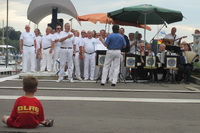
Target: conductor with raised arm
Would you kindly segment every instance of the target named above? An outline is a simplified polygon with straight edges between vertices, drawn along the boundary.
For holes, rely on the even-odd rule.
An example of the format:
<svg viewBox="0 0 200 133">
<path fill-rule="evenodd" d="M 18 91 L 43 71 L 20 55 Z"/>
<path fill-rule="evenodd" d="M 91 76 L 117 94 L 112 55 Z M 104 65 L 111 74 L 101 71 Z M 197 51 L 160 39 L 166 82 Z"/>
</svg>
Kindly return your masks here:
<svg viewBox="0 0 200 133">
<path fill-rule="evenodd" d="M 104 46 L 108 48 L 106 55 L 104 64 L 102 77 L 101 84 L 103 86 L 104 86 L 107 78 L 109 68 L 110 68 L 112 61 L 113 61 L 114 72 L 113 75 L 112 86 L 115 86 L 117 82 L 119 72 L 120 64 L 121 49 L 126 47 L 126 43 L 124 37 L 120 34 L 119 33 L 119 26 L 117 25 L 113 25 L 112 29 L 113 31 L 113 33 L 108 36 L 105 43 L 101 37 L 100 40 L 104 45 Z"/>
</svg>

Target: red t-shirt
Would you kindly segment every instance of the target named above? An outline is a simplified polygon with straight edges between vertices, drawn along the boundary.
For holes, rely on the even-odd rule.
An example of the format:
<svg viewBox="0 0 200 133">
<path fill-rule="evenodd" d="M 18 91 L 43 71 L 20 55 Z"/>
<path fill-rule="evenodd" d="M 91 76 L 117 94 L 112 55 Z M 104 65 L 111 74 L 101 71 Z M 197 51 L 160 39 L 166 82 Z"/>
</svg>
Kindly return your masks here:
<svg viewBox="0 0 200 133">
<path fill-rule="evenodd" d="M 7 124 L 9 126 L 19 128 L 34 128 L 42 121 L 44 121 L 44 111 L 43 107 L 41 103 L 38 99 L 34 97 L 35 98 L 30 98 L 23 96 L 21 97 L 19 97 L 16 101 L 14 107 L 10 116 L 8 119 Z"/>
</svg>

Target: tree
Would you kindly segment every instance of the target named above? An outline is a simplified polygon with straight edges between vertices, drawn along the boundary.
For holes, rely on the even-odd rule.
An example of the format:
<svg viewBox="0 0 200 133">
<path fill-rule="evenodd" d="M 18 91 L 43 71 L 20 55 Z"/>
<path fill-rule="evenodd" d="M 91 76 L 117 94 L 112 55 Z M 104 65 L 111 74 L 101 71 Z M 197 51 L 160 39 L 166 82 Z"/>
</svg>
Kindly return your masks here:
<svg viewBox="0 0 200 133">
<path fill-rule="evenodd" d="M 14 28 L 9 26 L 8 29 L 8 45 L 14 46 L 17 50 L 18 52 L 19 50 L 19 38 L 21 34 L 21 32 L 19 31 L 15 31 L 15 29 Z M 3 41 L 2 40 L 2 34 L 3 30 L 1 27 L 0 29 L 0 43 L 1 45 Z M 4 27 L 4 39 L 5 39 L 4 41 L 6 44 L 6 27 Z"/>
</svg>

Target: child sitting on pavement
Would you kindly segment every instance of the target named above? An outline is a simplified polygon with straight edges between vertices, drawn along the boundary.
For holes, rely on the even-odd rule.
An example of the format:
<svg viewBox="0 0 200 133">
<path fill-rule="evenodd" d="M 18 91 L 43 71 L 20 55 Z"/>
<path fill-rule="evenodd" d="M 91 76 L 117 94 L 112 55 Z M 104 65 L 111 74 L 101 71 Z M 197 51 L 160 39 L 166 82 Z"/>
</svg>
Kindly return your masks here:
<svg viewBox="0 0 200 133">
<path fill-rule="evenodd" d="M 25 92 L 25 96 L 19 97 L 16 101 L 13 108 L 12 112 L 10 116 L 3 116 L 2 120 L 7 126 L 17 128 L 34 128 L 40 124 L 44 125 L 45 127 L 49 127 L 53 126 L 54 119 L 44 120 L 44 111 L 43 107 L 41 103 L 38 99 L 34 97 L 35 92 L 37 91 L 38 81 L 35 77 L 30 76 L 23 78 L 23 89 Z"/>
</svg>

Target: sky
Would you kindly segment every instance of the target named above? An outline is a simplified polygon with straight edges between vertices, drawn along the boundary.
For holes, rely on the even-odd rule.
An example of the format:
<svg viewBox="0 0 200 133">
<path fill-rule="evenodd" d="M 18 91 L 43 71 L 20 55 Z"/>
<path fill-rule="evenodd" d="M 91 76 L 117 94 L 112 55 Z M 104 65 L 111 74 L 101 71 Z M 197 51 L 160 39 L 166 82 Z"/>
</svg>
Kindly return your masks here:
<svg viewBox="0 0 200 133">
<path fill-rule="evenodd" d="M 155 6 L 181 11 L 184 17 L 183 21 L 175 23 L 170 24 L 160 30 L 166 34 L 170 33 L 172 27 L 177 27 L 177 34 L 179 37 L 184 36 L 188 36 L 182 41 L 192 42 L 193 38 L 192 34 L 193 34 L 195 29 L 200 29 L 200 17 L 198 16 L 199 10 L 200 0 L 122 0 L 71 0 L 75 7 L 78 15 L 84 15 L 94 13 L 105 13 L 126 7 L 131 6 L 143 4 L 151 4 Z M 9 0 L 9 18 L 8 25 L 14 27 L 14 29 L 23 32 L 25 25 L 29 24 L 29 20 L 27 18 L 27 11 L 31 0 Z M 94 24 L 90 22 L 81 22 L 81 26 L 74 18 L 72 24 L 72 28 L 80 31 L 84 29 L 85 30 L 93 30 L 100 31 L 101 29 L 105 29 L 105 24 L 99 24 L 101 23 Z M 3 28 L 3 19 L 4 21 L 4 27 L 6 24 L 6 14 L 7 0 L 0 0 L 0 27 Z M 155 35 L 162 26 L 163 25 L 149 25 L 152 29 L 151 31 L 147 31 L 146 36 L 146 40 L 149 42 Z M 38 28 L 41 30 L 42 34 L 45 34 L 45 28 L 47 27 L 47 23 L 50 23 L 51 19 L 51 15 L 46 17 L 39 23 Z M 133 27 L 127 26 L 122 26 L 125 30 L 125 34 L 127 35 L 131 32 L 135 32 L 137 31 L 144 34 L 144 30 L 140 28 Z M 62 14 L 58 14 L 58 18 L 63 18 L 65 23 L 69 21 L 72 17 L 68 15 Z M 30 23 L 32 32 L 36 26 L 34 23 Z M 157 37 L 162 38 L 162 35 Z M 111 28 L 110 31 L 111 33 Z"/>
</svg>

